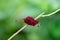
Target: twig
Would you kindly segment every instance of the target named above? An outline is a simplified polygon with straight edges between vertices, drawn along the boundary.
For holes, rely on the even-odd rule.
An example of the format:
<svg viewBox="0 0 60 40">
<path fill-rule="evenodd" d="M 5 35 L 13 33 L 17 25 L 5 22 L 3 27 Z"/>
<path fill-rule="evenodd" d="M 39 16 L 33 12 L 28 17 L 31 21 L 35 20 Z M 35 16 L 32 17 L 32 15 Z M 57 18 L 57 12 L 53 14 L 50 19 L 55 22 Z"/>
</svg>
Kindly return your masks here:
<svg viewBox="0 0 60 40">
<path fill-rule="evenodd" d="M 39 19 L 43 14 L 46 14 L 44 12 L 42 13 L 35 18 L 35 20 Z"/>
<path fill-rule="evenodd" d="M 28 26 L 27 24 L 25 25 L 15 33 L 7 40 L 10 40 L 14 37 L 25 28 Z"/>
<path fill-rule="evenodd" d="M 51 13 L 46 15 L 42 15 L 41 17 L 45 17 L 50 16 L 58 12 L 59 10 L 60 12 L 60 9 L 57 10 Z"/>
<path fill-rule="evenodd" d="M 35 20 L 39 19 L 41 17 L 45 17 L 50 16 L 54 14 L 59 11 L 60 11 L 60 9 L 57 10 L 49 14 L 45 15 L 44 14 L 43 16 L 44 12 L 39 15 L 35 18 Z M 10 40 L 14 37 L 20 32 L 28 26 L 26 23 L 24 26 L 15 33 L 9 38 L 7 39 Z"/>
</svg>

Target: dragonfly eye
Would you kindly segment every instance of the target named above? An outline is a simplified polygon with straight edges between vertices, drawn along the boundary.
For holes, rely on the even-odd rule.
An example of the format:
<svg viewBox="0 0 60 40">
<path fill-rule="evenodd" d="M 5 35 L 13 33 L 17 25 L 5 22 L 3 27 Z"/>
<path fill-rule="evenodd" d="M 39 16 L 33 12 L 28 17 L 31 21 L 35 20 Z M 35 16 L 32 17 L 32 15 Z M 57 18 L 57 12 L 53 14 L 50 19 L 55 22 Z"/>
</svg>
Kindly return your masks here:
<svg viewBox="0 0 60 40">
<path fill-rule="evenodd" d="M 26 24 L 34 26 L 38 24 L 38 21 L 33 18 L 34 17 L 29 16 L 25 18 L 24 17 L 24 21 Z"/>
</svg>

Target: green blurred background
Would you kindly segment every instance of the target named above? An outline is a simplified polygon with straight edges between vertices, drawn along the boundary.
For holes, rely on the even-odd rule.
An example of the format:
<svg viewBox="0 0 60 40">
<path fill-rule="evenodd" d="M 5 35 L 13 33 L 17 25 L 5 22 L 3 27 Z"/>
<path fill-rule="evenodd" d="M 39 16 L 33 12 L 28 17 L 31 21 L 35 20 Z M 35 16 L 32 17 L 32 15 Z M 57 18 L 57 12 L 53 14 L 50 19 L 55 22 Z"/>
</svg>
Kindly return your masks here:
<svg viewBox="0 0 60 40">
<path fill-rule="evenodd" d="M 27 16 L 31 16 L 35 17 L 41 13 L 41 12 L 45 12 L 45 14 L 48 14 L 60 8 L 60 0 L 0 0 L 0 40 L 6 40 L 14 33 L 24 25 L 24 23 L 21 19 Z M 55 14 L 51 16 L 38 19 L 38 20 L 40 23 L 40 27 L 37 27 L 29 26 L 26 28 L 11 40 L 60 40 L 60 11 Z M 19 22 L 16 22 L 16 20 L 19 20 Z"/>
</svg>

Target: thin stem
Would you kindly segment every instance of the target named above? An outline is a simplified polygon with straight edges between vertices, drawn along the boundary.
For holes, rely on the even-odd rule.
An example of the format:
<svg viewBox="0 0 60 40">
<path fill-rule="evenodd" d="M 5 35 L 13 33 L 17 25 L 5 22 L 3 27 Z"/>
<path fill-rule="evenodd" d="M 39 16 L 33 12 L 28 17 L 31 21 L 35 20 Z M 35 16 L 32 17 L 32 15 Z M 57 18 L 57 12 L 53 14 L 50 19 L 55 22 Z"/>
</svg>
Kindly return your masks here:
<svg viewBox="0 0 60 40">
<path fill-rule="evenodd" d="M 10 40 L 14 37 L 25 28 L 28 26 L 27 24 L 25 25 L 15 33 L 9 38 L 7 39 Z"/>
<path fill-rule="evenodd" d="M 46 15 L 42 15 L 41 17 L 45 17 L 50 16 L 58 12 L 59 10 L 60 12 L 60 9 L 57 10 L 51 13 Z"/>
<path fill-rule="evenodd" d="M 39 19 L 43 14 L 46 14 L 44 12 L 42 13 L 35 18 L 35 20 Z"/>
<path fill-rule="evenodd" d="M 59 11 L 60 11 L 60 9 L 57 10 L 49 14 L 45 15 L 44 14 L 43 16 L 44 12 L 39 15 L 35 18 L 35 20 L 39 19 L 41 17 L 45 17 L 50 16 L 54 14 Z M 7 39 L 10 40 L 14 37 L 20 32 L 28 26 L 27 24 L 25 25 L 15 33 L 9 38 Z"/>
</svg>

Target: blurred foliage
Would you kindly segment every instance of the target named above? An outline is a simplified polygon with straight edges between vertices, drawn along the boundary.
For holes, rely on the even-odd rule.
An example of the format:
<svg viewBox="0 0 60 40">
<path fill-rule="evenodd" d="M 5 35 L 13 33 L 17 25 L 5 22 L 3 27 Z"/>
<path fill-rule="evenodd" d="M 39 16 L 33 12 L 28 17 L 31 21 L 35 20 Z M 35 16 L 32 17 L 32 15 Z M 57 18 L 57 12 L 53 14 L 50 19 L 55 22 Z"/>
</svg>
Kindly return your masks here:
<svg viewBox="0 0 60 40">
<path fill-rule="evenodd" d="M 14 33 L 24 25 L 24 23 L 21 19 L 27 16 L 31 16 L 35 17 L 41 13 L 41 12 L 45 12 L 47 14 L 52 12 L 60 8 L 60 0 L 0 0 L 0 40 L 6 40 Z M 40 24 L 42 26 L 38 27 L 29 26 L 26 28 L 20 33 L 11 40 L 60 40 L 60 11 L 55 14 L 49 17 L 46 17 L 38 19 L 40 23 Z M 16 20 L 19 20 L 19 22 L 16 22 Z"/>
</svg>

